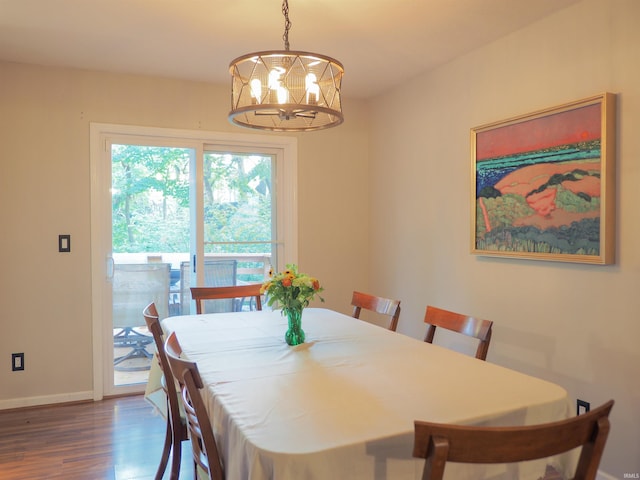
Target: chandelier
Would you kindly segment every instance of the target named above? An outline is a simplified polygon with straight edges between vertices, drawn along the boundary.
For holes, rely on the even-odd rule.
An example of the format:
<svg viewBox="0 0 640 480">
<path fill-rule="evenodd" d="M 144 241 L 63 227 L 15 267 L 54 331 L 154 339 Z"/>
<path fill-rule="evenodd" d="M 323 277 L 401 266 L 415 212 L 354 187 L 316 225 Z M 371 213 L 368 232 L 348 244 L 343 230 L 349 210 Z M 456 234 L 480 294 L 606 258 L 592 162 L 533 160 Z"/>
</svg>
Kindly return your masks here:
<svg viewBox="0 0 640 480">
<path fill-rule="evenodd" d="M 272 131 L 311 131 L 337 126 L 343 122 L 341 99 L 341 83 L 344 71 L 342 64 L 333 58 L 323 55 L 298 51 L 290 51 L 288 35 L 290 27 L 288 0 L 283 0 L 282 11 L 285 19 L 284 42 L 284 50 L 263 51 L 244 55 L 233 60 L 229 68 L 232 78 L 232 102 L 229 120 L 239 126 Z"/>
</svg>

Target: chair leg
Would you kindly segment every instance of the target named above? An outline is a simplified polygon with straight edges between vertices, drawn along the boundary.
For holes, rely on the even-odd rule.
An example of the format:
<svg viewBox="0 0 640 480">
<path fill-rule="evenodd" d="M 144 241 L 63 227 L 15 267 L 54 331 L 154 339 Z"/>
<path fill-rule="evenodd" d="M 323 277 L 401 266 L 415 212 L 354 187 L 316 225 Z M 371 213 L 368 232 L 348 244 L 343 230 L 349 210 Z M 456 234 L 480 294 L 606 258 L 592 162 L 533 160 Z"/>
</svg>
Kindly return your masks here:
<svg viewBox="0 0 640 480">
<path fill-rule="evenodd" d="M 168 463 L 169 454 L 171 450 L 172 438 L 172 431 L 170 422 L 170 418 L 171 417 L 167 416 L 167 422 L 165 438 L 162 454 L 159 466 L 155 476 L 155 480 L 162 480 Z"/>
<path fill-rule="evenodd" d="M 181 458 L 181 449 L 182 443 L 179 439 L 173 438 L 172 454 L 171 471 L 170 476 L 170 480 L 178 480 L 180 474 Z"/>
</svg>

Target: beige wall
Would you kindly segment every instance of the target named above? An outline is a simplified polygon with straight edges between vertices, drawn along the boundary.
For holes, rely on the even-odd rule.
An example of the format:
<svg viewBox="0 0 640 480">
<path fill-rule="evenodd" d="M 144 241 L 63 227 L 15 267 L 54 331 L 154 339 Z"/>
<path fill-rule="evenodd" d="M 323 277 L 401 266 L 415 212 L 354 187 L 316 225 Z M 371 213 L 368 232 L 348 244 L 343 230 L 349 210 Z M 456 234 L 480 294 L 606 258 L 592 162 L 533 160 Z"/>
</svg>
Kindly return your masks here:
<svg viewBox="0 0 640 480">
<path fill-rule="evenodd" d="M 403 300 L 399 331 L 421 338 L 425 305 L 433 304 L 495 320 L 496 326 L 488 360 L 562 384 L 572 396 L 596 404 L 615 397 L 612 434 L 601 468 L 621 479 L 624 472 L 640 473 L 640 251 L 637 247 L 640 227 L 635 206 L 640 203 L 639 174 L 640 137 L 635 131 L 640 123 L 640 34 L 637 29 L 640 5 L 636 0 L 587 0 L 418 78 L 366 104 L 345 99 L 346 124 L 336 129 L 299 135 L 299 262 L 302 269 L 319 277 L 325 285 L 326 306 L 347 312 L 352 289 L 367 289 Z M 243 132 L 227 123 L 228 86 L 0 63 L 0 238 L 1 272 L 0 402 L 57 398 L 92 390 L 91 338 L 89 122 L 96 122 Z M 469 131 L 470 127 L 604 92 L 618 93 L 617 264 L 598 266 L 485 258 L 469 255 L 470 182 Z M 57 234 L 72 234 L 72 254 L 57 254 Z M 10 353 L 25 351 L 25 372 L 10 372 Z"/>
<path fill-rule="evenodd" d="M 425 305 L 431 304 L 491 319 L 496 323 L 488 360 L 553 381 L 565 387 L 573 399 L 580 398 L 596 405 L 614 397 L 612 433 L 601 468 L 619 479 L 626 473 L 640 473 L 640 251 L 638 244 L 640 225 L 637 207 L 640 203 L 640 57 L 637 50 L 640 46 L 640 3 L 635 0 L 587 0 L 464 56 L 372 101 L 371 184 L 371 288 L 402 299 L 403 310 L 398 331 L 418 337 L 422 336 Z M 611 267 L 479 257 L 470 254 L 470 128 L 480 125 L 604 92 L 618 93 L 617 218 L 617 261 Z"/>
<path fill-rule="evenodd" d="M 0 287 L 2 330 L 0 337 L 0 408 L 92 397 L 92 373 L 89 126 L 91 122 L 252 133 L 229 124 L 226 118 L 229 105 L 229 87 L 173 80 L 0 63 L 0 242 L 1 268 Z M 326 306 L 348 312 L 352 285 L 367 286 L 368 238 L 366 223 L 368 211 L 368 134 L 365 104 L 344 99 L 347 122 L 339 128 L 298 135 L 299 263 L 301 270 L 319 277 L 325 287 Z M 11 372 L 10 362 L 12 352 L 25 352 L 25 372 Z M 58 234 L 71 234 L 72 253 L 57 253 Z"/>
</svg>

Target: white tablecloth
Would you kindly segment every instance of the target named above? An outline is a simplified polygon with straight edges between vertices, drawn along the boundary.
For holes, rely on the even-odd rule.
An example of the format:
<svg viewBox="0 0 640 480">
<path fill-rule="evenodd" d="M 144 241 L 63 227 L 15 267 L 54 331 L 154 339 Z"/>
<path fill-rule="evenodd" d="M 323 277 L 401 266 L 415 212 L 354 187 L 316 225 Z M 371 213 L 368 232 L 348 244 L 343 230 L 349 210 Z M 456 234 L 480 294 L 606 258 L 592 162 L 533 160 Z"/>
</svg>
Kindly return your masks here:
<svg viewBox="0 0 640 480">
<path fill-rule="evenodd" d="M 567 418 L 571 408 L 566 391 L 557 385 L 405 336 L 329 310 L 309 308 L 302 314 L 307 343 L 292 348 L 283 341 L 288 321 L 277 311 L 247 312 L 171 317 L 162 322 L 167 333 L 175 331 L 185 356 L 197 363 L 206 388 L 203 392 L 224 460 L 228 480 L 375 479 L 416 479 L 421 477 L 423 461 L 412 458 L 414 420 L 481 425 L 516 425 L 542 423 Z M 459 480 L 467 478 L 514 479 L 543 477 L 546 462 L 500 467 L 447 465 L 446 478 Z"/>
</svg>

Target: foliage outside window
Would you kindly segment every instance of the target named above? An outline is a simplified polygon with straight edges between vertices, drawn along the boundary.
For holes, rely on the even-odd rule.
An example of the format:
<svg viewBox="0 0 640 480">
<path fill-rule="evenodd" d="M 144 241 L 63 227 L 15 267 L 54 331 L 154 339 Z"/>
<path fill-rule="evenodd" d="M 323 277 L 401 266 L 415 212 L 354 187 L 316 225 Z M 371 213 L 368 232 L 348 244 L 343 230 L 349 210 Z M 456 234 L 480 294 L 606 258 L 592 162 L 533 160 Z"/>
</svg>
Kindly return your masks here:
<svg viewBox="0 0 640 480">
<path fill-rule="evenodd" d="M 189 172 L 191 149 L 182 148 L 125 145 L 112 145 L 112 181 L 113 253 L 172 253 L 189 252 L 190 215 L 189 204 L 190 193 Z M 203 159 L 204 183 L 204 223 L 205 253 L 272 253 L 272 158 L 268 156 L 206 152 Z M 244 265 L 252 268 L 258 265 Z M 262 280 L 248 278 L 244 280 Z"/>
</svg>

